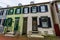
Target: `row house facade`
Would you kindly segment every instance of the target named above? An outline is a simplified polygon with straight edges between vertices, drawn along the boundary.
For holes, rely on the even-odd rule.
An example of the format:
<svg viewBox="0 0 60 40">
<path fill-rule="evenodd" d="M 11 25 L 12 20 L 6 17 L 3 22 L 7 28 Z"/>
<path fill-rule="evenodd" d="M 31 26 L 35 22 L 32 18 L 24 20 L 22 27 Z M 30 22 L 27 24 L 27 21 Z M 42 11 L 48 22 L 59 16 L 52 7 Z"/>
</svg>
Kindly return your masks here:
<svg viewBox="0 0 60 40">
<path fill-rule="evenodd" d="M 60 11 L 57 9 L 59 9 L 57 5 L 59 5 L 60 3 L 56 1 L 54 2 L 51 3 L 51 2 L 40 3 L 27 5 L 19 6 L 12 7 L 6 8 L 0 8 L 3 9 L 7 9 L 5 13 L 6 13 L 5 19 L 2 24 L 4 27 L 4 33 L 6 34 L 10 32 L 13 32 L 13 36 L 14 35 L 19 33 L 21 35 L 25 35 L 29 37 L 30 35 L 31 37 L 36 36 L 36 37 L 39 36 L 37 37 L 44 35 L 56 35 L 54 34 L 59 35 L 59 31 L 57 31 L 56 27 L 57 29 L 57 25 L 59 30 L 59 24 L 60 26 L 59 22 L 60 18 L 59 20 L 59 13 L 56 12 Z"/>
<path fill-rule="evenodd" d="M 6 10 L 8 9 L 0 9 L 0 34 L 3 33 L 4 33 L 4 29 L 3 22 L 5 20 L 6 16 Z"/>
</svg>

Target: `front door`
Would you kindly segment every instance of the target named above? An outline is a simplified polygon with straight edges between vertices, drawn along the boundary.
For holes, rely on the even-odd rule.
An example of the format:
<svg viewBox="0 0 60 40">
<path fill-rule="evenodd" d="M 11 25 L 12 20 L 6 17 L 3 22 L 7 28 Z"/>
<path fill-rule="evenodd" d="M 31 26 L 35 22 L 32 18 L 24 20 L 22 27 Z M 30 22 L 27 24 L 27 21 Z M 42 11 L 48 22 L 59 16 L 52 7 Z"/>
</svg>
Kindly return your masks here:
<svg viewBox="0 0 60 40">
<path fill-rule="evenodd" d="M 18 31 L 19 23 L 19 17 L 16 17 L 15 20 L 14 30 L 15 32 Z"/>
<path fill-rule="evenodd" d="M 27 17 L 24 17 L 23 20 L 23 31 L 22 35 L 27 35 Z"/>
</svg>

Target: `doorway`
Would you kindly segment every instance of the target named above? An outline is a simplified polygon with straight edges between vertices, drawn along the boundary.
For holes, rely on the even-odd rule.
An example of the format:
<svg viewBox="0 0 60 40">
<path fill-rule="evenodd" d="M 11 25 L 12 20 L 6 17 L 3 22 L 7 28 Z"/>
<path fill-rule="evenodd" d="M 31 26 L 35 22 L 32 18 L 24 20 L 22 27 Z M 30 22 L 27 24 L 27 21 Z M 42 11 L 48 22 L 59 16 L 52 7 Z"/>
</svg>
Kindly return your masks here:
<svg viewBox="0 0 60 40">
<path fill-rule="evenodd" d="M 37 17 L 32 17 L 32 31 L 38 31 L 37 22 Z"/>
<path fill-rule="evenodd" d="M 15 20 L 14 30 L 14 34 L 16 34 L 18 30 L 19 24 L 19 17 L 16 17 Z"/>
<path fill-rule="evenodd" d="M 27 17 L 24 17 L 23 20 L 23 30 L 22 35 L 27 35 Z"/>
</svg>

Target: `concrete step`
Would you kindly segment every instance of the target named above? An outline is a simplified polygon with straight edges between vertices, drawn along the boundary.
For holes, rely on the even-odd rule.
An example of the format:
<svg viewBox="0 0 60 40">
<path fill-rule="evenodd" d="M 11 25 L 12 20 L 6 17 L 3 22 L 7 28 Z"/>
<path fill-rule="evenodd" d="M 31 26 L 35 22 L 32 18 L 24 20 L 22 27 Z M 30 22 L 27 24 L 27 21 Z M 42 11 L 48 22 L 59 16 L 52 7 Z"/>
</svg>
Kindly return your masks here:
<svg viewBox="0 0 60 40">
<path fill-rule="evenodd" d="M 27 37 L 35 37 L 40 38 L 44 38 L 44 36 L 37 34 L 32 34 Z"/>
<path fill-rule="evenodd" d="M 7 32 L 7 34 L 13 34 L 15 32 Z"/>
<path fill-rule="evenodd" d="M 5 36 L 15 37 L 14 36 L 14 35 L 9 34 L 5 34 Z"/>
<path fill-rule="evenodd" d="M 14 37 L 13 32 L 8 32 L 4 35 L 7 36 L 9 36 Z"/>
</svg>

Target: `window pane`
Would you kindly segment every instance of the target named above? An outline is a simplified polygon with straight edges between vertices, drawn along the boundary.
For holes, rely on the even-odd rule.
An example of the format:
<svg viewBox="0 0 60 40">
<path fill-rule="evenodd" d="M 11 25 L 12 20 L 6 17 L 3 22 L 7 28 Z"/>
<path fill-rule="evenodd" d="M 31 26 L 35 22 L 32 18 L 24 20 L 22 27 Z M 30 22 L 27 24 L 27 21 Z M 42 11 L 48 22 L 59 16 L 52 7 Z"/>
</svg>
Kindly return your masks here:
<svg viewBox="0 0 60 40">
<path fill-rule="evenodd" d="M 15 12 L 16 14 L 20 14 L 21 12 L 21 8 L 17 8 Z"/>
<path fill-rule="evenodd" d="M 45 6 L 41 6 L 41 12 L 45 12 Z"/>
<path fill-rule="evenodd" d="M 42 26 L 44 27 L 48 27 L 48 22 L 42 22 Z"/>
<path fill-rule="evenodd" d="M 20 13 L 20 9 L 17 9 L 17 13 Z"/>
<path fill-rule="evenodd" d="M 28 11 L 28 8 L 24 8 L 24 13 L 28 13 L 29 9 Z"/>
<path fill-rule="evenodd" d="M 9 9 L 6 9 L 6 15 L 8 15 L 8 13 Z"/>
<path fill-rule="evenodd" d="M 48 12 L 48 6 L 46 5 L 43 5 L 39 6 L 39 12 Z"/>
<path fill-rule="evenodd" d="M 37 7 L 32 7 L 32 10 L 30 11 L 34 12 L 32 13 L 37 12 Z"/>
</svg>

